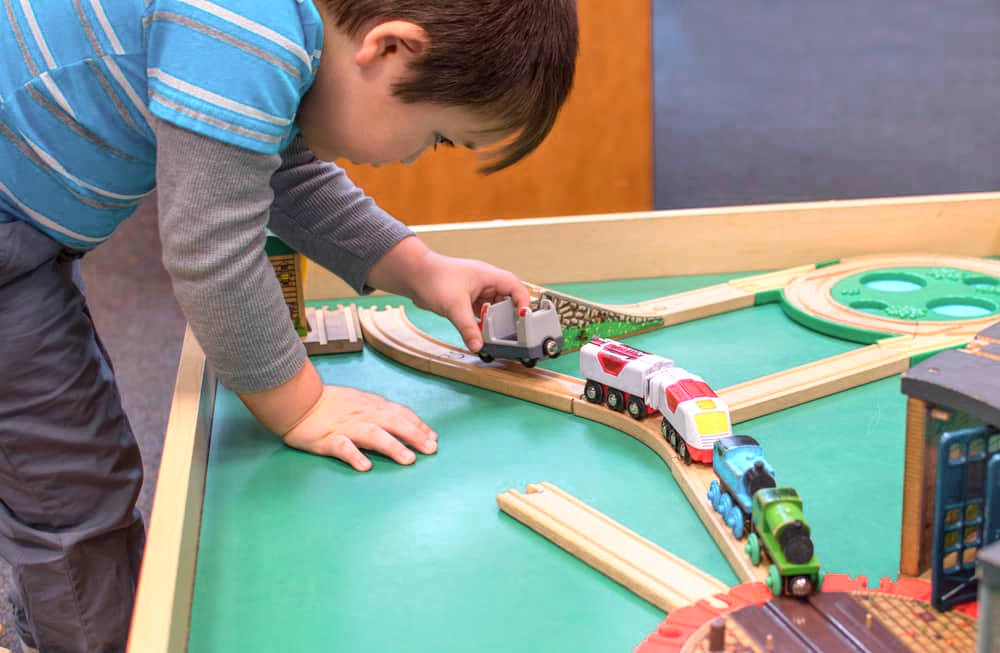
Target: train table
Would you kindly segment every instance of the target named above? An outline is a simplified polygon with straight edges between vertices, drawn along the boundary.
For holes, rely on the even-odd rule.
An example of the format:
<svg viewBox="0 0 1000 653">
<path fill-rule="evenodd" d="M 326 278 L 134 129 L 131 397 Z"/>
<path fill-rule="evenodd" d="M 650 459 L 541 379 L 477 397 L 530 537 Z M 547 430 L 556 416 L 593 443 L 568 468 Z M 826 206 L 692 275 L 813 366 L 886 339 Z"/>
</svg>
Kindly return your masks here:
<svg viewBox="0 0 1000 653">
<path fill-rule="evenodd" d="M 154 504 L 129 649 L 134 652 L 283 650 L 296 651 L 628 651 L 637 648 L 673 608 L 704 598 L 702 588 L 725 588 L 763 578 L 701 498 L 710 468 L 684 465 L 659 437 L 653 418 L 640 422 L 580 399 L 579 354 L 571 351 L 531 369 L 512 362 L 483 363 L 460 348 L 460 340 L 449 323 L 396 297 L 348 298 L 347 288 L 315 267 L 308 272 L 304 291 L 312 306 L 357 303 L 368 345 L 362 352 L 313 357 L 324 381 L 358 387 L 409 405 L 439 433 L 439 452 L 405 468 L 374 454 L 370 473 L 287 448 L 260 427 L 232 393 L 217 385 L 193 336 L 186 335 Z M 905 405 L 897 376 L 913 361 L 940 349 L 959 346 L 983 325 L 1000 319 L 996 293 L 971 301 L 946 290 L 924 300 L 930 316 L 912 315 L 883 299 L 915 276 L 956 268 L 988 290 L 1000 269 L 1000 195 L 991 193 L 431 226 L 416 229 L 431 246 L 444 253 L 488 259 L 549 291 L 635 317 L 644 332 L 626 338 L 629 345 L 666 356 L 700 375 L 731 405 L 735 431 L 759 440 L 782 485 L 797 488 L 823 571 L 854 578 L 855 587 L 899 574 Z M 581 510 L 690 565 L 696 575 L 649 579 L 634 592 L 624 569 L 643 565 L 626 559 L 615 571 L 575 550 L 603 574 L 522 524 L 505 497 L 565 493 Z M 905 325 L 889 342 L 882 327 L 889 323 Z M 545 534 L 570 550 L 557 529 Z"/>
</svg>

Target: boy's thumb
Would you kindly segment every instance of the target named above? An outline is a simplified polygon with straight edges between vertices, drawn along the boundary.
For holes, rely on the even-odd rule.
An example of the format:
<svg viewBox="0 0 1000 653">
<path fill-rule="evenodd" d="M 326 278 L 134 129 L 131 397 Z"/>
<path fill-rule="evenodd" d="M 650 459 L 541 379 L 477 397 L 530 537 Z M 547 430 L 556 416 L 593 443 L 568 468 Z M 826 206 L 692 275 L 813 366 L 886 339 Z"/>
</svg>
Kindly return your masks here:
<svg viewBox="0 0 1000 653">
<path fill-rule="evenodd" d="M 452 321 L 459 332 L 467 348 L 474 353 L 480 350 L 482 346 L 482 337 L 480 329 L 474 318 L 470 309 L 460 311 L 452 317 Z"/>
</svg>

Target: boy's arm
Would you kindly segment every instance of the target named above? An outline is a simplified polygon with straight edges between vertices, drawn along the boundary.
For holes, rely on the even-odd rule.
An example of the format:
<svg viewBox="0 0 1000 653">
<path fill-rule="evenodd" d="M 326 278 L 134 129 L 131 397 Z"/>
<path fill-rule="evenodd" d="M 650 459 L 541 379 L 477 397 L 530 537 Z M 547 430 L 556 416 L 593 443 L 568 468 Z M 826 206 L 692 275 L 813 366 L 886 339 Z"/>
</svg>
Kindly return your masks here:
<svg viewBox="0 0 1000 653">
<path fill-rule="evenodd" d="M 482 302 L 492 302 L 509 294 L 520 307 L 529 304 L 528 290 L 514 275 L 478 261 L 451 258 L 433 252 L 403 225 L 378 207 L 334 164 L 317 160 L 299 137 L 282 153 L 283 165 L 271 180 L 275 195 L 270 224 L 271 229 L 297 250 L 344 278 L 360 294 L 375 288 L 410 297 L 419 306 L 451 319 L 470 350 L 476 351 L 482 346 L 475 315 Z"/>
<path fill-rule="evenodd" d="M 379 451 L 401 464 L 410 464 L 416 458 L 404 443 L 428 455 L 436 450 L 436 434 L 409 409 L 379 396 L 344 387 L 325 386 L 308 358 L 293 328 L 278 283 L 263 247 L 272 195 L 268 182 L 281 163 L 280 157 L 257 154 L 203 137 L 156 119 L 158 203 L 164 263 L 171 276 L 178 301 L 221 381 L 237 394 L 260 421 L 292 447 L 344 460 L 360 471 L 372 466 L 360 449 Z"/>
<path fill-rule="evenodd" d="M 281 290 L 263 248 L 272 195 L 268 181 L 281 164 L 280 157 L 257 154 L 209 139 L 156 119 L 159 225 L 165 266 L 171 276 L 177 300 L 222 383 L 239 394 L 264 425 L 281 435 L 318 401 L 323 387 L 291 323 Z"/>
<path fill-rule="evenodd" d="M 275 233 L 296 250 L 339 276 L 358 292 L 363 294 L 373 290 L 368 283 L 371 268 L 400 241 L 414 235 L 412 231 L 381 208 L 349 179 L 345 172 L 334 164 L 316 159 L 300 137 L 296 138 L 282 154 L 282 165 L 270 180 L 275 195 L 269 226 Z M 391 292 L 397 289 L 380 287 Z"/>
</svg>

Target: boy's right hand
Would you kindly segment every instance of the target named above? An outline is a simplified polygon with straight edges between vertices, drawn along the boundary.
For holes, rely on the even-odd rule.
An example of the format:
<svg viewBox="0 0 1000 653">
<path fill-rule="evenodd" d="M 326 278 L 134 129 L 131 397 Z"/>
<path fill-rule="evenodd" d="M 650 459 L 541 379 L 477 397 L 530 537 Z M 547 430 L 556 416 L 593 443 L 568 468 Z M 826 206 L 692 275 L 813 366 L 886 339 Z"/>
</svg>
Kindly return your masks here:
<svg viewBox="0 0 1000 653">
<path fill-rule="evenodd" d="M 437 449 L 437 434 L 408 408 L 377 395 L 345 387 L 327 385 L 313 407 L 283 435 L 284 442 L 289 446 L 318 455 L 337 458 L 346 462 L 359 472 L 371 469 L 371 462 L 360 450 L 365 449 L 377 451 L 404 465 L 412 464 L 416 457 L 406 444 L 424 454 L 434 454 Z"/>
</svg>

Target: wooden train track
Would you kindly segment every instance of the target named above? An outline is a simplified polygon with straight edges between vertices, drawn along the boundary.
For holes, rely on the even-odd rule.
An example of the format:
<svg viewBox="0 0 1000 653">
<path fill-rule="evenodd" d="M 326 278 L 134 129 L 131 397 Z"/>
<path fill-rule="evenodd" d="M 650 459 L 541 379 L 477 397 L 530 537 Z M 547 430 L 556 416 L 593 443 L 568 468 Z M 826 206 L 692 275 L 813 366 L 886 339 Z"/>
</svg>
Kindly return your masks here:
<svg viewBox="0 0 1000 653">
<path fill-rule="evenodd" d="M 593 302 L 560 292 L 556 293 L 541 286 L 527 284 L 535 299 L 544 293 L 553 294 L 580 304 L 614 313 L 629 315 L 639 318 L 654 316 L 663 320 L 662 327 L 754 306 L 756 293 L 782 288 L 796 277 L 814 270 L 813 264 L 775 272 L 757 275 L 632 304 L 605 304 Z"/>
<path fill-rule="evenodd" d="M 715 597 L 730 590 L 724 583 L 675 556 L 571 496 L 550 483 L 528 484 L 525 494 L 511 489 L 496 498 L 501 509 L 592 566 L 666 612 L 704 600 L 714 607 L 723 608 L 727 605 Z"/>
<path fill-rule="evenodd" d="M 880 269 L 913 267 L 946 269 L 952 268 L 1000 278 L 1000 261 L 980 258 L 919 254 L 858 257 L 844 260 L 836 265 L 821 268 L 795 277 L 784 288 L 785 299 L 791 305 L 817 318 L 855 328 L 894 334 L 918 336 L 945 335 L 966 337 L 966 342 L 977 333 L 997 321 L 997 315 L 969 319 L 936 321 L 932 320 L 904 320 L 875 315 L 846 307 L 833 297 L 832 288 L 841 280 L 856 274 Z"/>
<path fill-rule="evenodd" d="M 662 319 L 665 326 L 710 316 L 754 305 L 757 293 L 782 290 L 789 305 L 816 318 L 855 328 L 894 334 L 915 336 L 930 335 L 963 336 L 969 338 L 997 320 L 995 316 L 972 319 L 937 321 L 914 321 L 888 318 L 852 309 L 836 301 L 831 294 L 832 287 L 842 279 L 864 272 L 903 267 L 953 268 L 1000 277 L 1000 261 L 970 257 L 923 254 L 897 254 L 853 257 L 828 266 L 806 265 L 732 280 L 724 283 L 631 304 L 601 304 L 559 293 L 561 297 L 611 312 L 641 317 L 656 316 Z M 535 297 L 549 290 L 537 285 L 527 284 Z"/>
<path fill-rule="evenodd" d="M 735 540 L 729 529 L 707 501 L 708 487 L 714 476 L 709 466 L 684 464 L 660 434 L 657 420 L 649 419 L 640 422 L 626 415 L 582 400 L 583 382 L 573 377 L 538 368 L 528 369 L 518 363 L 498 361 L 487 364 L 467 351 L 444 343 L 420 331 L 408 320 L 402 307 L 358 310 L 367 343 L 387 357 L 420 370 L 547 406 L 606 424 L 638 439 L 650 448 L 666 462 L 678 484 L 739 578 L 744 581 L 765 580 L 766 565 L 754 566 L 744 551 L 742 542 Z"/>
<path fill-rule="evenodd" d="M 477 356 L 424 334 L 411 324 L 401 308 L 360 310 L 360 321 L 366 338 L 373 347 L 389 357 L 417 369 L 568 412 L 612 426 L 642 441 L 662 458 L 738 577 L 744 581 L 762 580 L 766 575 L 766 566 L 754 566 L 707 499 L 707 491 L 714 475 L 709 467 L 684 464 L 662 438 L 656 420 L 640 421 L 582 400 L 583 381 L 574 377 L 506 361 L 482 363 Z M 981 320 L 954 321 L 948 328 L 936 328 L 926 333 L 904 324 L 898 329 L 886 328 L 884 319 L 877 327 L 906 335 L 886 339 L 870 346 L 749 381 L 717 391 L 730 405 L 734 424 L 905 371 L 912 356 L 966 344 Z M 589 304 L 618 313 L 639 316 L 660 315 L 665 326 L 753 305 L 756 293 L 782 289 L 796 302 L 810 294 L 802 289 L 816 287 L 816 279 L 827 292 L 836 280 L 866 270 L 897 266 L 957 266 L 1000 276 L 1000 263 L 968 258 L 915 255 L 863 257 L 820 268 L 810 265 L 741 279 L 701 289 L 629 305 Z M 820 301 L 823 319 L 856 321 L 861 314 L 829 300 Z M 534 285 L 536 297 L 547 290 Z M 866 328 L 874 328 L 874 323 L 862 322 Z M 801 304 L 803 310 L 814 308 Z"/>
<path fill-rule="evenodd" d="M 738 423 L 874 381 L 907 371 L 911 357 L 963 345 L 970 339 L 967 335 L 901 336 L 887 339 L 875 344 L 754 379 L 718 390 L 718 394 L 725 399 L 730 408 L 732 422 Z"/>
</svg>

